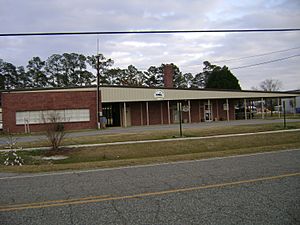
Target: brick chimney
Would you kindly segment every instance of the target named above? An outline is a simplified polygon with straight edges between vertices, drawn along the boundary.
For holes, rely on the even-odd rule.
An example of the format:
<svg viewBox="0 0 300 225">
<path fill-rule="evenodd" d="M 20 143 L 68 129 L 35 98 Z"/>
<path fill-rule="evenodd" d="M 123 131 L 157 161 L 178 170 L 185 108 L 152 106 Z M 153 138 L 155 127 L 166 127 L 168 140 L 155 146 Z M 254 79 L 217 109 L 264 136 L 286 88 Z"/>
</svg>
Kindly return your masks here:
<svg viewBox="0 0 300 225">
<path fill-rule="evenodd" d="M 173 88 L 173 73 L 174 75 L 173 66 L 170 64 L 166 64 L 163 69 L 164 77 L 164 87 L 169 88 Z"/>
</svg>

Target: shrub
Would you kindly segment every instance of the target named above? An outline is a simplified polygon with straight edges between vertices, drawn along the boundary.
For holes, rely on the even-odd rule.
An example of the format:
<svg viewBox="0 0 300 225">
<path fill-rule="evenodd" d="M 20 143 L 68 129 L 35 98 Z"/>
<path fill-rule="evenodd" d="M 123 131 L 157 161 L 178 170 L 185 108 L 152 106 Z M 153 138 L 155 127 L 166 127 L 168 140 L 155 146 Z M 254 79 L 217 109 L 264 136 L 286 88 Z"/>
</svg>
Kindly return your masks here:
<svg viewBox="0 0 300 225">
<path fill-rule="evenodd" d="M 51 146 L 52 150 L 58 150 L 65 136 L 65 133 L 64 124 L 61 122 L 62 120 L 59 115 L 54 113 L 55 114 L 50 114 L 46 119 L 43 115 L 43 120 L 46 125 L 46 136 Z"/>
</svg>

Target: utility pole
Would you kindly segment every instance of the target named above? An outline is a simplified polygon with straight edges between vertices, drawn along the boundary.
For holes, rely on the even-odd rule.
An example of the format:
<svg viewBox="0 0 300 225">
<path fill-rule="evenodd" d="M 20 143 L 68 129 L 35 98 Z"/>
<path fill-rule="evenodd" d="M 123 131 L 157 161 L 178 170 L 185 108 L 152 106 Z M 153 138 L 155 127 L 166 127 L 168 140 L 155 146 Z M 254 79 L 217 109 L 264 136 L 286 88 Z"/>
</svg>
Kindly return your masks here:
<svg viewBox="0 0 300 225">
<path fill-rule="evenodd" d="M 183 137 L 182 130 L 182 103 L 180 102 L 181 103 L 177 103 L 177 105 L 179 113 L 179 123 L 180 133 L 180 137 Z"/>
<path fill-rule="evenodd" d="M 96 56 L 96 61 L 97 59 L 96 63 L 97 77 L 97 94 L 96 99 L 97 103 L 96 101 L 97 113 L 97 126 L 99 130 L 100 128 L 100 112 L 99 105 L 100 107 L 99 100 L 100 100 L 99 97 L 100 92 L 99 88 L 100 84 L 100 56 L 98 53 Z"/>
<path fill-rule="evenodd" d="M 286 105 L 284 100 L 283 103 L 283 110 L 284 124 L 284 128 L 285 130 L 287 126 L 286 125 Z"/>
</svg>

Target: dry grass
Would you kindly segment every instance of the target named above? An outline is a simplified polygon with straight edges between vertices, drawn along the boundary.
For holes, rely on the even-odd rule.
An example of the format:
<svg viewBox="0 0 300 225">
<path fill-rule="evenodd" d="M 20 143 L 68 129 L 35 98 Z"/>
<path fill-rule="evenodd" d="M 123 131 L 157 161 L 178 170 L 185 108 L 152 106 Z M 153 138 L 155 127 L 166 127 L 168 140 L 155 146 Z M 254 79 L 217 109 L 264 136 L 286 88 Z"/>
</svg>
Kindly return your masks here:
<svg viewBox="0 0 300 225">
<path fill-rule="evenodd" d="M 60 153 L 69 157 L 68 159 L 57 161 L 48 162 L 46 163 L 37 159 L 36 160 L 31 156 L 38 157 L 47 153 L 41 151 L 27 152 L 22 152 L 23 156 L 28 163 L 38 165 L 27 165 L 20 167 L 8 167 L 0 166 L 0 171 L 21 172 L 41 172 L 59 170 L 65 170 L 112 167 L 122 166 L 165 162 L 183 160 L 189 160 L 224 156 L 278 150 L 296 148 L 300 148 L 300 131 L 295 132 L 282 133 L 246 136 L 208 139 L 202 140 L 174 141 L 175 142 L 161 143 L 133 144 L 128 145 L 84 148 L 69 150 L 64 151 Z"/>
<path fill-rule="evenodd" d="M 178 135 L 178 128 L 173 130 L 151 131 L 138 132 L 130 133 L 108 134 L 100 134 L 92 136 L 73 137 L 69 137 L 66 134 L 66 138 L 63 141 L 62 145 L 75 145 L 86 144 L 107 143 L 116 142 L 145 140 L 162 139 L 171 138 Z M 199 128 L 194 128 L 184 129 L 183 132 L 184 136 L 189 137 L 200 137 L 216 135 L 225 134 L 245 133 L 250 132 L 255 132 L 277 130 L 283 129 L 283 125 L 280 123 L 276 123 L 272 124 L 252 125 L 231 126 L 209 127 L 202 127 L 199 124 Z M 50 145 L 45 141 L 35 141 L 37 142 L 23 143 L 18 143 L 18 147 L 29 148 L 48 146 Z M 288 123 L 288 128 L 300 128 L 300 122 L 295 122 L 293 123 Z M 0 149 L 5 147 L 0 145 Z"/>
<path fill-rule="evenodd" d="M 263 147 L 273 146 L 278 146 L 282 145 L 300 143 L 300 132 L 295 132 L 291 133 L 269 134 L 252 136 L 234 137 L 218 138 L 202 140 L 192 140 L 168 142 L 140 144 L 134 144 L 115 146 L 98 147 L 78 149 L 74 151 L 69 151 L 65 154 L 71 157 L 59 163 L 77 162 L 92 161 L 107 160 L 130 159 L 135 158 L 158 157 L 174 155 L 179 155 L 199 153 L 206 153 L 222 151 Z"/>
<path fill-rule="evenodd" d="M 148 131 L 132 133 L 114 134 L 102 134 L 94 136 L 83 137 L 69 138 L 65 139 L 64 145 L 83 144 L 102 143 L 106 143 L 128 141 L 150 140 L 157 139 L 165 139 L 174 137 L 179 135 L 178 128 L 173 130 L 153 131 Z M 273 124 L 254 125 L 240 126 L 231 126 L 209 127 L 204 127 L 184 129 L 183 133 L 185 137 L 200 137 L 216 135 L 225 134 L 245 133 L 250 132 L 257 132 L 264 131 L 279 130 L 283 129 L 282 124 L 278 124 Z M 288 128 L 300 128 L 300 122 L 296 123 L 290 123 Z"/>
</svg>

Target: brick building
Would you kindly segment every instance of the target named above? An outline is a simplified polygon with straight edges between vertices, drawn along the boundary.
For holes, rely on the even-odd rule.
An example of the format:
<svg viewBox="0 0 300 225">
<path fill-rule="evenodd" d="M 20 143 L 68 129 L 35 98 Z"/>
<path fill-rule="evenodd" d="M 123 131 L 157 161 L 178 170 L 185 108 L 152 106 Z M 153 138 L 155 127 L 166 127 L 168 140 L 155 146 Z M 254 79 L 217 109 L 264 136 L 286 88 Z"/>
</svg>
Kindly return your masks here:
<svg viewBox="0 0 300 225">
<path fill-rule="evenodd" d="M 132 126 L 179 123 L 179 106 L 182 110 L 182 122 L 187 123 L 195 123 L 220 120 L 232 120 L 236 119 L 235 107 L 238 103 L 244 105 L 245 113 L 244 119 L 248 118 L 249 106 L 253 100 L 260 100 L 262 103 L 265 98 L 277 98 L 279 103 L 279 98 L 293 98 L 299 95 L 298 93 L 277 92 L 239 91 L 194 89 L 175 89 L 172 82 L 173 72 L 168 66 L 165 70 L 165 88 L 130 87 L 110 86 L 101 86 L 99 97 L 99 116 L 107 117 L 107 126 Z M 60 88 L 17 90 L 5 91 L 1 92 L 1 105 L 3 125 L 3 130 L 15 133 L 43 131 L 50 115 L 58 115 L 60 121 L 64 123 L 67 130 L 90 129 L 96 129 L 99 125 L 97 122 L 97 89 L 94 85 L 90 87 Z"/>
</svg>

